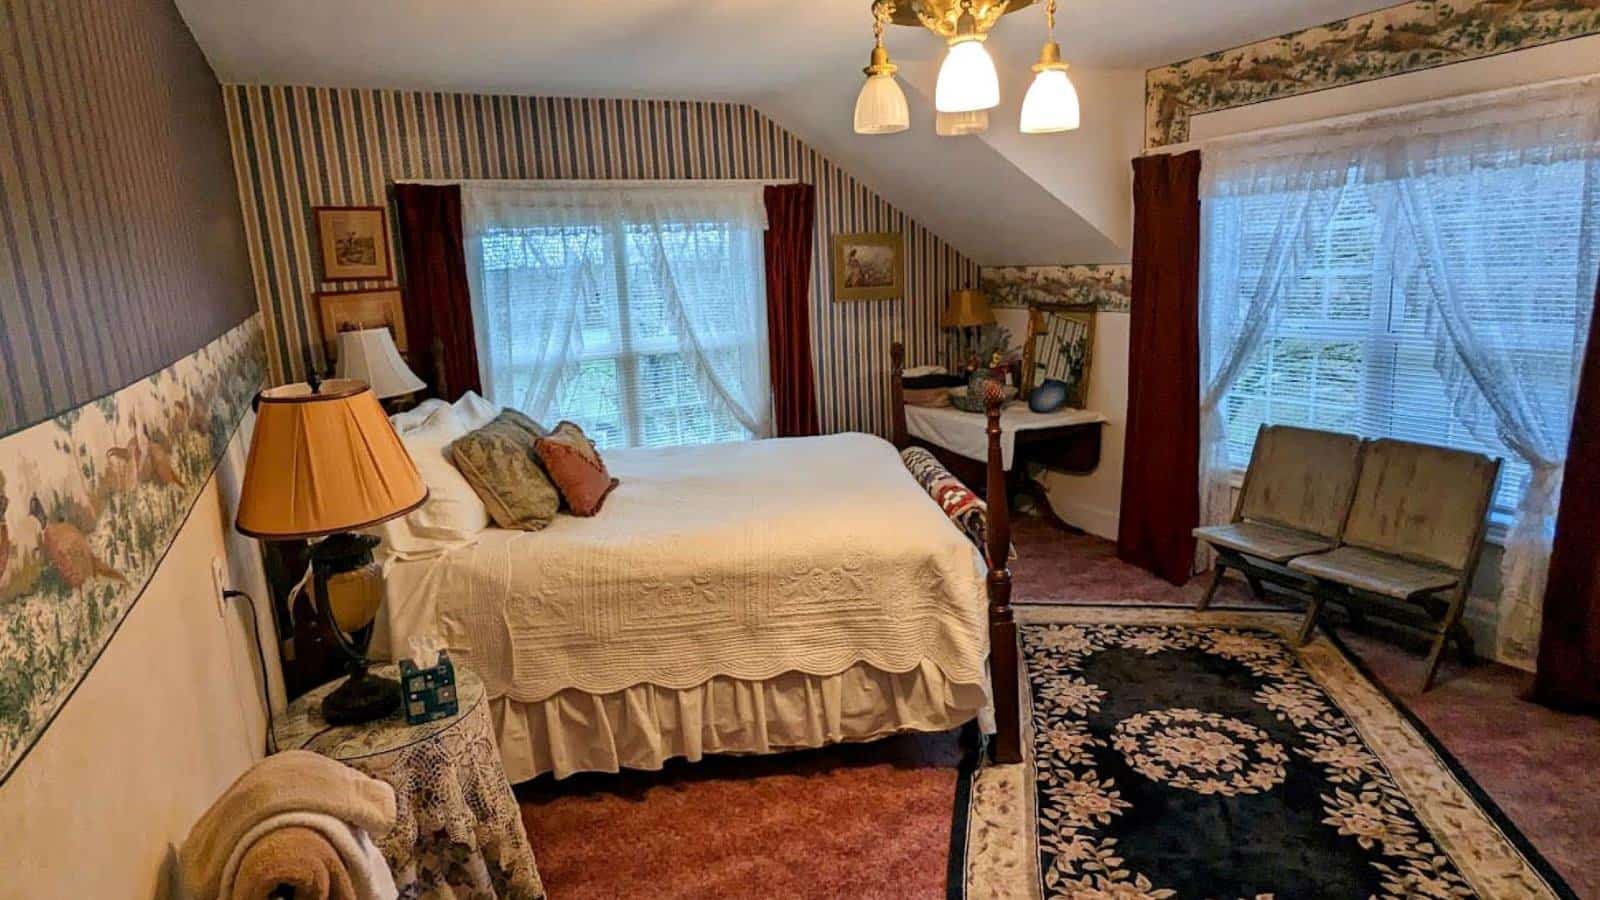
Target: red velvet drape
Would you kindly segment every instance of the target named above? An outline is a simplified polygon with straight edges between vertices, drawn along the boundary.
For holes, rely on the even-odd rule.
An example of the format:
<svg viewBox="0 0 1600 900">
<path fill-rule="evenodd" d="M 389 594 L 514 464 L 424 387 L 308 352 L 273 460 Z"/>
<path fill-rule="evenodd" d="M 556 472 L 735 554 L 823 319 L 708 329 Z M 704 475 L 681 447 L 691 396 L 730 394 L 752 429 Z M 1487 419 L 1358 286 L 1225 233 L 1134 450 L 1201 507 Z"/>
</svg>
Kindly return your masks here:
<svg viewBox="0 0 1600 900">
<path fill-rule="evenodd" d="M 782 437 L 817 435 L 820 429 L 811 346 L 810 305 L 810 282 L 815 220 L 815 188 L 808 184 L 768 185 L 763 192 L 768 222 L 765 238 L 765 267 L 771 376 L 776 436 Z"/>
<path fill-rule="evenodd" d="M 1178 155 L 1159 155 L 1134 159 L 1134 229 L 1128 403 L 1118 537 L 1118 556 L 1175 584 L 1183 584 L 1191 574 L 1194 556 L 1193 528 L 1198 524 L 1199 386 L 1198 306 L 1200 218 L 1199 192 L 1200 154 L 1196 151 Z"/>
<path fill-rule="evenodd" d="M 1600 314 L 1592 320 L 1575 408 L 1544 605 L 1534 698 L 1542 703 L 1562 709 L 1600 713 L 1600 554 L 1596 548 L 1596 535 L 1600 533 Z M 1597 287 L 1596 309 L 1600 309 L 1600 287 Z"/>
<path fill-rule="evenodd" d="M 396 184 L 395 189 L 400 228 L 402 258 L 406 280 L 405 311 L 411 362 L 414 368 L 436 394 L 452 401 L 468 390 L 482 393 L 464 252 L 460 186 L 451 185 Z"/>
</svg>

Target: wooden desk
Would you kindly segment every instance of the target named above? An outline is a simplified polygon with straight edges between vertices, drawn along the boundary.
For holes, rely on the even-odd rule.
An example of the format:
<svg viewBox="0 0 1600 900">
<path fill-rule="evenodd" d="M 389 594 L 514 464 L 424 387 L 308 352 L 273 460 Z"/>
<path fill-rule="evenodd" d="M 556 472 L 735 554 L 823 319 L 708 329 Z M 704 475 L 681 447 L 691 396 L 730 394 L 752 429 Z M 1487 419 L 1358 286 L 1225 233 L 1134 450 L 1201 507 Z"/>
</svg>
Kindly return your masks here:
<svg viewBox="0 0 1600 900">
<path fill-rule="evenodd" d="M 1077 531 L 1054 515 L 1042 486 L 1027 475 L 1029 463 L 1074 475 L 1090 474 L 1097 468 L 1101 452 L 1102 430 L 1107 418 L 1097 411 L 1066 409 L 1047 414 L 1032 413 L 1023 401 L 1015 401 L 1007 406 L 1001 415 L 1002 441 L 1007 492 L 1011 497 L 1026 492 L 1034 498 L 1047 518 L 1058 527 Z M 901 405 L 895 416 L 896 444 L 927 447 L 959 479 L 983 493 L 985 465 L 984 459 L 986 416 L 949 407 L 922 407 Z"/>
</svg>

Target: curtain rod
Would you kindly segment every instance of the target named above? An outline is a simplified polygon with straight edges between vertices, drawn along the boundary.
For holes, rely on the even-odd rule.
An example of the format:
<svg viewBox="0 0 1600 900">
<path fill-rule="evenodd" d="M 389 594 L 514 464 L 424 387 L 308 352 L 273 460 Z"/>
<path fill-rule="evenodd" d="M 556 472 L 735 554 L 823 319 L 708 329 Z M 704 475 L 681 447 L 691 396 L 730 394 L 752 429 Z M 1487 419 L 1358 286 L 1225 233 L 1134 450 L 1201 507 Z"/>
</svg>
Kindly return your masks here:
<svg viewBox="0 0 1600 900">
<path fill-rule="evenodd" d="M 486 186 L 530 186 L 560 188 L 599 187 L 615 187 L 619 188 L 675 186 L 714 187 L 731 187 L 761 185 L 794 184 L 799 182 L 794 178 L 768 178 L 764 179 L 394 179 L 395 184 Z"/>
<path fill-rule="evenodd" d="M 1324 129 L 1335 130 L 1384 118 L 1444 109 L 1457 105 L 1469 106 L 1479 103 L 1512 98 L 1563 86 L 1600 85 L 1600 72 L 1582 75 L 1416 102 L 1398 106 L 1357 112 L 1328 118 L 1268 127 L 1147 149 L 1141 152 L 1140 156 L 1171 154 L 1236 142 L 1312 134 Z"/>
</svg>

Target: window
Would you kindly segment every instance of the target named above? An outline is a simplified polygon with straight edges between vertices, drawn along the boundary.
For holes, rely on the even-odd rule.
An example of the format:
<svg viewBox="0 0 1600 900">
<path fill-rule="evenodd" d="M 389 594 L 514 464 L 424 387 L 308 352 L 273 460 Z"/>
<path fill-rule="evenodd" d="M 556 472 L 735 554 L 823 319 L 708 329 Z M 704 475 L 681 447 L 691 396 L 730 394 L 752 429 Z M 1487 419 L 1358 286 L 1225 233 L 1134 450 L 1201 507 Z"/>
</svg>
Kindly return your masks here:
<svg viewBox="0 0 1600 900">
<path fill-rule="evenodd" d="M 1254 308 L 1271 310 L 1220 401 L 1228 466 L 1241 471 L 1247 464 L 1258 426 L 1287 424 L 1461 447 L 1503 458 L 1493 516 L 1510 525 L 1534 474 L 1514 435 L 1508 443 L 1504 404 L 1522 404 L 1545 441 L 1564 450 L 1576 375 L 1600 266 L 1600 185 L 1592 147 L 1504 146 L 1495 140 L 1475 139 L 1464 155 L 1442 140 L 1403 156 L 1390 144 L 1369 157 L 1361 151 L 1308 155 L 1307 167 L 1328 166 L 1318 177 L 1265 179 L 1269 189 L 1222 189 L 1206 199 L 1204 328 L 1237 337 Z M 1515 382 L 1516 392 L 1490 399 L 1479 387 L 1482 378 Z M 1264 284 L 1277 293 L 1269 305 L 1253 302 Z M 1295 243 L 1289 253 L 1271 252 L 1285 239 Z M 1275 279 L 1266 267 L 1276 265 L 1286 274 Z M 1302 227 L 1284 226 L 1303 213 Z"/>
<path fill-rule="evenodd" d="M 490 396 L 550 424 L 565 418 L 577 422 L 599 447 L 658 447 L 746 440 L 764 434 L 768 398 L 760 221 L 747 204 L 645 202 L 609 189 L 589 195 L 533 192 L 508 203 L 503 192 L 478 205 L 480 223 L 468 245 L 473 267 L 474 305 L 483 310 L 479 341 Z"/>
</svg>

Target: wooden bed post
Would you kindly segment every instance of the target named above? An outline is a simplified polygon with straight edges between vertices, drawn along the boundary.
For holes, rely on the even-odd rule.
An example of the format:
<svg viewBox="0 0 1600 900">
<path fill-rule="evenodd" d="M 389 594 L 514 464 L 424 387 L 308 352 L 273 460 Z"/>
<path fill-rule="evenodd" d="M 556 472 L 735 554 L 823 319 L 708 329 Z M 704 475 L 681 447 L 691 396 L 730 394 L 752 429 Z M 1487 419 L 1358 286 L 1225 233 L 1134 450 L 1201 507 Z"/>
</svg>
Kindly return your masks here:
<svg viewBox="0 0 1600 900">
<path fill-rule="evenodd" d="M 906 422 L 903 381 L 904 359 L 904 345 L 895 341 L 891 346 L 891 441 L 896 448 L 902 450 L 909 446 L 909 436 Z"/>
<path fill-rule="evenodd" d="M 990 652 L 990 667 L 997 732 L 994 743 L 994 758 L 997 763 L 1016 763 L 1022 761 L 1018 638 L 1011 602 L 1011 574 L 1009 569 L 1010 537 L 1009 505 L 1001 442 L 1000 416 L 1003 403 L 1002 387 L 997 381 L 986 384 L 987 481 L 986 498 L 988 506 L 987 539 Z"/>
</svg>

